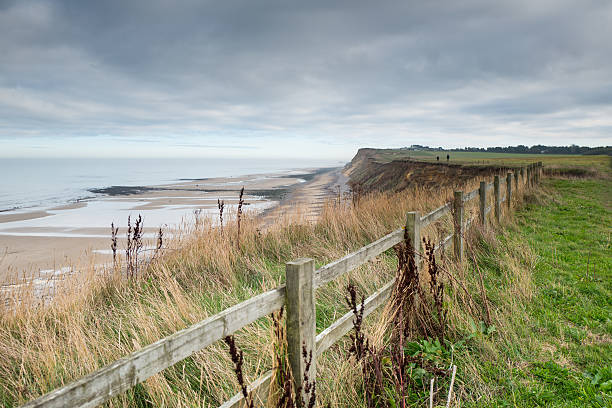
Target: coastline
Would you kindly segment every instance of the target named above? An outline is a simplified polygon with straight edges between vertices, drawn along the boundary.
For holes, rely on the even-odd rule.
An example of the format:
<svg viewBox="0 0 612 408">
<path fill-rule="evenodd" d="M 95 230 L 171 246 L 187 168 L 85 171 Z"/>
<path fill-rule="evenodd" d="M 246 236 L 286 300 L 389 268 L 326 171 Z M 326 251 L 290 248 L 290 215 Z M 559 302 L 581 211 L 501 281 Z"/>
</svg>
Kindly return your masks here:
<svg viewBox="0 0 612 408">
<path fill-rule="evenodd" d="M 259 215 L 265 225 L 282 213 L 288 213 L 299 206 L 308 208 L 310 218 L 316 217 L 325 199 L 333 195 L 333 184 L 341 173 L 340 168 L 311 168 L 284 172 L 197 179 L 182 179 L 175 183 L 149 186 L 114 186 L 103 189 L 91 189 L 98 197 L 49 208 L 24 209 L 0 214 L 0 284 L 7 284 L 37 276 L 44 272 L 55 271 L 69 266 L 76 270 L 112 261 L 110 246 L 110 222 L 120 227 L 118 246 L 122 249 L 128 215 L 135 217 L 141 213 L 145 221 L 145 246 L 154 241 L 156 233 L 161 226 L 167 238 L 174 231 L 194 220 L 194 212 L 198 210 L 199 216 L 211 216 L 214 221 L 218 213 L 217 199 L 224 200 L 227 209 L 237 205 L 240 188 L 245 187 L 245 210 Z"/>
</svg>

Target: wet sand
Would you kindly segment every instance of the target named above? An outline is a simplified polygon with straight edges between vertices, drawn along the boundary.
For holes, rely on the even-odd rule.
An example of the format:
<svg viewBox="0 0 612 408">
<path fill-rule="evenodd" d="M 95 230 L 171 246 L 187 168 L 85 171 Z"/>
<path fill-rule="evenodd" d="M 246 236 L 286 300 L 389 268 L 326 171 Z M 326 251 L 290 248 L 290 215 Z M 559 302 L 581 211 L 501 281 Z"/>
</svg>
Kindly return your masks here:
<svg viewBox="0 0 612 408">
<path fill-rule="evenodd" d="M 167 236 L 183 223 L 191 223 L 194 219 L 194 211 L 200 212 L 200 216 L 211 216 L 215 220 L 218 213 L 217 199 L 224 200 L 227 210 L 236 207 L 240 188 L 245 186 L 245 210 L 261 214 L 263 223 L 268 224 L 281 214 L 287 214 L 297 208 L 307 208 L 308 219 L 316 219 L 326 199 L 337 194 L 336 185 L 345 185 L 340 169 L 328 170 L 309 169 L 310 173 L 303 171 L 280 174 L 262 174 L 237 177 L 184 180 L 171 184 L 156 186 L 128 187 L 115 186 L 95 191 L 99 197 L 62 206 L 31 211 L 22 210 L 0 214 L 0 283 L 14 282 L 16 277 L 35 276 L 42 270 L 57 270 L 66 266 L 83 267 L 110 262 L 112 258 L 110 248 L 110 222 L 119 227 L 119 248 L 123 246 L 128 215 L 142 214 L 145 220 L 145 246 L 155 246 L 156 232 L 161 226 Z"/>
<path fill-rule="evenodd" d="M 15 213 L 0 213 L 0 223 L 5 223 L 10 222 L 21 221 L 45 217 L 51 215 L 48 211 L 32 211 L 31 212 Z"/>
</svg>

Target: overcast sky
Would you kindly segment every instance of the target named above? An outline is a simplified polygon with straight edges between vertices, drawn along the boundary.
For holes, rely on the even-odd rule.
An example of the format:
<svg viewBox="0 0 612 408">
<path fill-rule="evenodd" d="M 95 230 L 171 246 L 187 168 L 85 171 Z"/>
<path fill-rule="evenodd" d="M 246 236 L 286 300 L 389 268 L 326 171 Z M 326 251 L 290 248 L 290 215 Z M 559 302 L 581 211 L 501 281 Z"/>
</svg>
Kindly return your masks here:
<svg viewBox="0 0 612 408">
<path fill-rule="evenodd" d="M 312 157 L 350 159 L 358 147 L 396 147 L 418 144 L 446 147 L 549 144 L 612 145 L 612 2 L 608 0 L 408 1 L 202 1 L 143 0 L 139 1 L 60 1 L 0 0 L 0 156 L 131 156 Z"/>
</svg>

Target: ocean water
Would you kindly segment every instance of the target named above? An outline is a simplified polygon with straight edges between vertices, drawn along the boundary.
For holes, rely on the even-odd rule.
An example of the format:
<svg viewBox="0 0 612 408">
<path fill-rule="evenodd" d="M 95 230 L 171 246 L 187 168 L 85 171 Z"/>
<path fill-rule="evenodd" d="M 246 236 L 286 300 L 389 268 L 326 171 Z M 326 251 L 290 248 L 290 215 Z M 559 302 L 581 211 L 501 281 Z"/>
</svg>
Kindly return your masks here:
<svg viewBox="0 0 612 408">
<path fill-rule="evenodd" d="M 344 164 L 336 161 L 307 160 L 255 159 L 216 159 L 205 158 L 201 159 L 0 159 L 0 211 L 18 211 L 22 209 L 42 208 L 74 202 L 79 199 L 95 197 L 97 195 L 87 190 L 112 186 L 135 186 L 168 184 L 183 179 L 192 179 L 216 177 L 224 177 L 295 170 L 316 167 L 337 167 Z"/>
</svg>

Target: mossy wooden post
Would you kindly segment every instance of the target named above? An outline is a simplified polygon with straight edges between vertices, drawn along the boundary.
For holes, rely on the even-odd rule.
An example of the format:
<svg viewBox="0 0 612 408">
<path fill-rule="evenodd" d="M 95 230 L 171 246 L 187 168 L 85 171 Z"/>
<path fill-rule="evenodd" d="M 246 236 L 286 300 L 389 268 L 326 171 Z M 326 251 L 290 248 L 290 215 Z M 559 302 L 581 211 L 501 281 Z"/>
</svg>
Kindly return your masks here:
<svg viewBox="0 0 612 408">
<path fill-rule="evenodd" d="M 507 195 L 506 196 L 507 206 L 509 210 L 511 208 L 512 190 L 512 173 L 507 173 L 506 182 Z"/>
<path fill-rule="evenodd" d="M 286 264 L 286 301 L 287 313 L 286 328 L 288 347 L 288 355 L 294 381 L 294 389 L 301 389 L 302 396 L 306 397 L 304 391 L 304 379 L 306 375 L 310 381 L 314 381 L 316 374 L 316 326 L 315 289 L 313 280 L 315 269 L 314 260 L 307 258 L 302 258 Z M 307 363 L 301 354 L 304 347 L 308 356 L 312 355 L 312 359 L 308 373 L 305 369 Z M 301 402 L 301 397 L 297 396 L 298 402 Z"/>
<path fill-rule="evenodd" d="M 408 238 L 409 238 L 414 250 L 415 264 L 419 269 L 422 263 L 421 250 L 420 225 L 420 213 L 415 211 L 407 213 L 406 222 L 406 229 Z"/>
<path fill-rule="evenodd" d="M 480 181 L 479 192 L 479 196 L 480 200 L 479 205 L 480 220 L 483 227 L 486 227 L 486 216 L 487 196 L 486 191 L 487 189 L 486 184 L 488 184 L 484 181 Z"/>
<path fill-rule="evenodd" d="M 454 194 L 453 208 L 454 216 L 454 229 L 453 240 L 454 254 L 457 261 L 462 262 L 463 258 L 464 241 L 463 230 L 464 207 L 463 196 L 463 191 L 455 191 Z"/>
<path fill-rule="evenodd" d="M 497 176 L 494 176 L 494 211 L 496 220 L 499 224 L 500 221 L 501 215 L 501 207 L 500 186 L 500 179 L 499 175 L 495 175 Z"/>
</svg>

